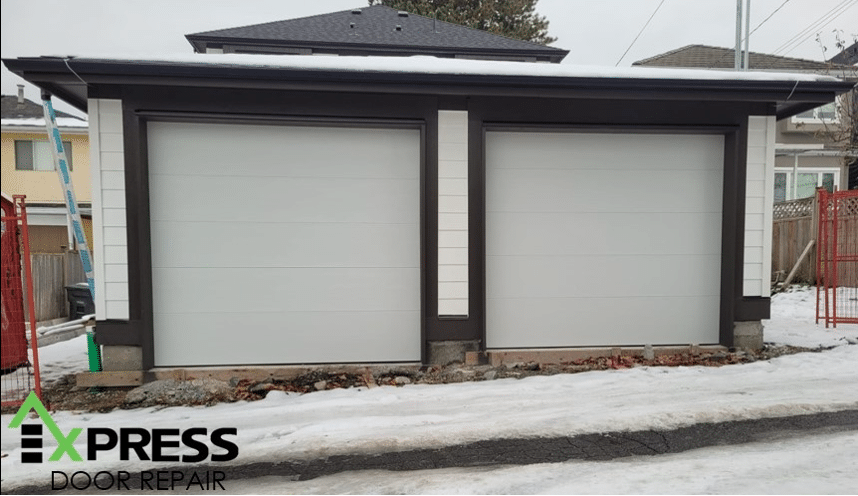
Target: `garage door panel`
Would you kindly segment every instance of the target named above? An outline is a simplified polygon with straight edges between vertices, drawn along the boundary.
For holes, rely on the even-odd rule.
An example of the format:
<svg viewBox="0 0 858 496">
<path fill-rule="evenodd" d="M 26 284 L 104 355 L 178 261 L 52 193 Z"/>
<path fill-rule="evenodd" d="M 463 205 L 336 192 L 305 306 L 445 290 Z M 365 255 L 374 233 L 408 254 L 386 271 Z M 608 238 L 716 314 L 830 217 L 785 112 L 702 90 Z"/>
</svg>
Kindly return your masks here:
<svg viewBox="0 0 858 496">
<path fill-rule="evenodd" d="M 718 287 L 712 284 L 712 280 L 719 280 L 720 268 L 720 255 L 628 256 L 610 256 L 588 255 L 584 256 L 516 256 L 486 257 L 486 271 L 492 274 L 492 284 L 487 287 L 487 299 L 497 298 L 568 297 L 587 298 L 597 296 L 615 297 L 654 296 L 718 296 Z"/>
<path fill-rule="evenodd" d="M 148 124 L 155 366 L 376 361 L 414 361 L 420 358 L 421 305 L 420 232 L 420 134 L 417 130 L 171 123 Z"/>
<path fill-rule="evenodd" d="M 419 253 L 419 228 L 414 224 L 314 223 L 279 223 L 241 222 L 219 223 L 218 229 L 212 229 L 210 225 L 186 221 L 178 222 L 155 221 L 152 228 L 171 242 L 153 245 L 153 259 L 158 260 L 158 267 L 211 267 L 215 266 L 236 267 L 378 267 L 382 268 L 415 267 L 413 253 Z"/>
<path fill-rule="evenodd" d="M 336 311 L 368 311 L 419 310 L 419 287 L 413 283 L 419 276 L 419 269 L 337 268 L 191 268 L 187 269 L 153 269 L 154 304 L 159 313 L 233 312 L 237 310 L 263 312 L 291 310 Z"/>
<path fill-rule="evenodd" d="M 150 150 L 150 174 L 258 177 L 337 177 L 418 179 L 419 170 L 412 167 L 402 167 L 401 164 L 419 162 L 419 148 L 412 145 L 419 139 L 419 131 L 408 129 L 386 129 L 382 135 L 377 129 L 351 128 L 344 134 L 342 128 L 254 125 L 240 126 L 157 122 L 148 124 L 147 132 L 151 141 L 157 141 L 161 146 Z M 229 143 L 229 146 L 193 146 L 192 143 Z M 321 143 L 334 146 L 306 146 L 313 143 Z M 228 167 L 212 167 L 223 163 Z"/>
<path fill-rule="evenodd" d="M 724 137 L 720 136 L 650 134 L 535 132 L 489 132 L 486 136 L 486 337 L 489 348 L 627 345 L 717 342 L 719 337 L 722 200 Z"/>
<path fill-rule="evenodd" d="M 703 254 L 720 254 L 720 228 L 713 228 L 721 225 L 722 215 L 718 213 L 553 213 L 494 212 L 486 228 L 487 238 L 486 247 L 488 256 L 511 255 L 581 255 L 604 254 L 608 255 Z M 677 231 L 683 232 L 684 236 L 677 238 L 671 235 Z"/>
<path fill-rule="evenodd" d="M 492 163 L 493 169 L 552 169 L 579 170 L 590 169 L 619 171 L 652 170 L 721 170 L 717 163 L 723 156 L 724 144 L 722 136 L 700 135 L 675 135 L 625 134 L 621 136 L 624 145 L 617 147 L 617 134 L 556 132 L 552 133 L 517 132 L 497 132 L 486 134 L 487 163 Z M 671 143 L 669 148 L 664 147 L 665 142 Z"/>
<path fill-rule="evenodd" d="M 534 170 L 503 169 L 494 171 L 487 179 L 487 211 L 524 212 L 672 212 L 680 211 L 701 212 L 713 212 L 722 200 L 721 187 L 722 173 L 718 171 L 635 171 L 621 172 L 606 170 L 572 170 L 540 169 Z"/>
<path fill-rule="evenodd" d="M 300 178 L 223 177 L 183 176 L 154 176 L 150 179 L 152 220 L 294 222 L 330 222 L 419 223 L 419 181 L 407 179 Z"/>
<path fill-rule="evenodd" d="M 158 366 L 253 365 L 294 363 L 379 362 L 420 360 L 420 341 L 404 330 L 410 329 L 420 317 L 418 311 L 374 312 L 319 312 L 297 311 L 295 312 L 255 313 L 251 312 L 186 314 L 155 314 L 154 327 L 160 331 L 154 345 Z M 330 329 L 346 329 L 333 340 L 330 336 Z"/>
<path fill-rule="evenodd" d="M 718 333 L 713 334 L 709 322 L 718 322 L 718 297 L 638 297 L 634 298 L 572 298 L 498 299 L 488 300 L 487 312 L 494 317 L 487 338 L 489 348 L 553 347 L 558 346 L 615 346 L 653 344 L 716 344 Z"/>
</svg>

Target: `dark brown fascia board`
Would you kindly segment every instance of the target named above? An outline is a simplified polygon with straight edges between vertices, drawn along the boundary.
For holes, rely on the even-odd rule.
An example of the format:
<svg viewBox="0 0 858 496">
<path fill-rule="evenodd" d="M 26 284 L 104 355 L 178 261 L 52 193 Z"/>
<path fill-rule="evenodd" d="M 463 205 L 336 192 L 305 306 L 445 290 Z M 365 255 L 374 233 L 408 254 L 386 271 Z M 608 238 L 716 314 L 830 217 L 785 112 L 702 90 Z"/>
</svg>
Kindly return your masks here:
<svg viewBox="0 0 858 496">
<path fill-rule="evenodd" d="M 185 35 L 186 40 L 190 43 L 193 48 L 195 53 L 201 53 L 205 47 L 205 42 L 197 41 L 195 36 L 194 38 L 190 35 Z"/>
<path fill-rule="evenodd" d="M 707 80 L 551 77 L 336 71 L 305 70 L 159 62 L 140 62 L 75 59 L 72 64 L 76 74 L 71 74 L 62 58 L 22 58 L 2 60 L 10 71 L 33 83 L 50 91 L 78 108 L 86 108 L 85 98 L 76 97 L 67 87 L 83 85 L 78 76 L 89 84 L 120 85 L 169 85 L 230 88 L 399 93 L 435 95 L 474 95 L 522 97 L 597 98 L 640 100 L 695 100 L 777 102 L 779 119 L 802 112 L 803 104 L 821 105 L 833 101 L 836 96 L 853 88 L 855 83 L 834 81 Z"/>
<path fill-rule="evenodd" d="M 806 102 L 785 102 L 777 106 L 776 113 L 776 119 L 779 120 L 785 119 L 815 108 L 828 102 L 819 103 L 815 102 L 810 103 Z"/>
<path fill-rule="evenodd" d="M 570 51 L 553 47 L 523 49 L 449 47 L 390 44 L 350 43 L 320 41 L 316 42 L 297 40 L 282 40 L 247 38 L 229 38 L 210 36 L 185 35 L 185 37 L 198 52 L 208 43 L 227 45 L 261 46 L 307 48 L 319 48 L 349 50 L 380 51 L 398 51 L 419 54 L 428 52 L 500 55 L 529 56 L 545 56 L 562 60 Z"/>
</svg>

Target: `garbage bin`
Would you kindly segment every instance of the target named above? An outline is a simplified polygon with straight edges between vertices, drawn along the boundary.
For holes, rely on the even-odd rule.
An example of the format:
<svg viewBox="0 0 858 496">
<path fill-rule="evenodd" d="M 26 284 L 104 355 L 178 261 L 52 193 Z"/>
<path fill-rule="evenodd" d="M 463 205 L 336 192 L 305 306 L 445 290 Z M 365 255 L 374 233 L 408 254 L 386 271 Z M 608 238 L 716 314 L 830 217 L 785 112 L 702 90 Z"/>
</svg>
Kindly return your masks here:
<svg viewBox="0 0 858 496">
<path fill-rule="evenodd" d="M 95 313 L 93 298 L 88 285 L 85 281 L 74 285 L 66 286 L 67 296 L 69 303 L 69 320 L 75 320 L 82 318 L 83 316 Z"/>
</svg>

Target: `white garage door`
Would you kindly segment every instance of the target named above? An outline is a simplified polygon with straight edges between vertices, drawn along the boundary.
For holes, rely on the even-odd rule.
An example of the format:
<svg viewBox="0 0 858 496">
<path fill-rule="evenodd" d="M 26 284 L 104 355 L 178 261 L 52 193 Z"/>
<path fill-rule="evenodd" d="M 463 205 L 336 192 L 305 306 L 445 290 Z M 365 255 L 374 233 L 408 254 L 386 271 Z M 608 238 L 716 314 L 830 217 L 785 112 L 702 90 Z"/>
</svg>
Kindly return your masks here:
<svg viewBox="0 0 858 496">
<path fill-rule="evenodd" d="M 486 138 L 487 189 L 486 218 L 487 347 L 498 348 L 661 344 L 718 343 L 719 332 L 720 262 L 724 136 L 697 135 L 489 132 Z"/>
<path fill-rule="evenodd" d="M 416 361 L 420 359 L 420 178 L 420 138 L 418 130 L 285 126 L 169 123 L 148 124 L 155 354 L 155 366 L 391 361 Z"/>
</svg>

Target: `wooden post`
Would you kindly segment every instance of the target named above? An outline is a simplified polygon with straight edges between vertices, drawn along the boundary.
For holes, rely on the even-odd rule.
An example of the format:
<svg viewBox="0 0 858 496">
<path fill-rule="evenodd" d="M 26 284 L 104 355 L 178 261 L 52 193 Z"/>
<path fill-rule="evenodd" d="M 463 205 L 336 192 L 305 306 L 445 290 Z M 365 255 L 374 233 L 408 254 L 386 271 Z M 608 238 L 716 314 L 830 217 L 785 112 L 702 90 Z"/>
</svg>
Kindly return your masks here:
<svg viewBox="0 0 858 496">
<path fill-rule="evenodd" d="M 813 246 L 815 246 L 815 240 L 811 239 L 793 267 L 783 283 L 781 284 L 780 289 L 781 290 L 785 289 L 791 282 L 795 276 L 797 272 L 799 267 L 807 256 Z"/>
<path fill-rule="evenodd" d="M 819 230 L 819 190 L 817 190 L 812 201 L 811 214 L 812 218 L 810 235 L 812 239 L 815 239 L 818 234 Z M 813 261 L 810 265 L 810 281 L 815 283 L 817 279 L 816 272 L 817 264 Z M 816 260 L 818 247 L 818 243 L 815 243 L 811 252 L 811 259 L 812 261 Z"/>
</svg>

